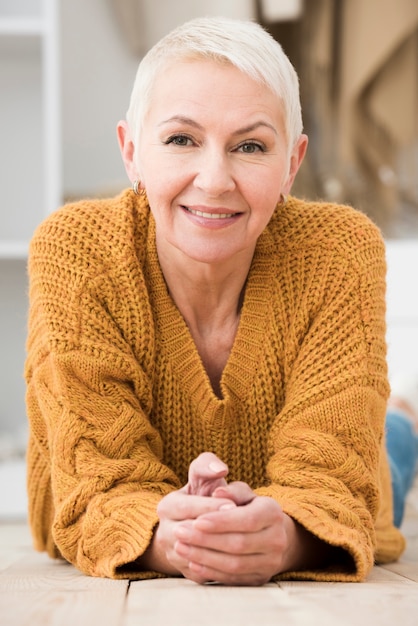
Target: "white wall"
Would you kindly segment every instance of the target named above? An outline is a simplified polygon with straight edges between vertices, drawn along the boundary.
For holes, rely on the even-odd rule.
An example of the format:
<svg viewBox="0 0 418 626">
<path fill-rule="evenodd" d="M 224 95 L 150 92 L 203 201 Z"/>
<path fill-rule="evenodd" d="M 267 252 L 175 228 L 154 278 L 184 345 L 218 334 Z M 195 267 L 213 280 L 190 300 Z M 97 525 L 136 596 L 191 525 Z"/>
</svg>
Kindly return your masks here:
<svg viewBox="0 0 418 626">
<path fill-rule="evenodd" d="M 418 247 L 418 239 L 391 240 L 386 242 L 388 270 L 387 281 L 387 322 L 388 362 L 390 375 L 404 371 L 415 373 L 418 379 Z"/>
<path fill-rule="evenodd" d="M 203 16 L 214 16 L 221 15 L 236 19 L 256 19 L 256 0 L 250 0 L 121 0 L 111 0 L 115 10 L 121 20 L 127 41 L 131 48 L 142 54 L 175 27 L 191 19 Z M 280 5 L 284 0 L 279 0 Z"/>
<path fill-rule="evenodd" d="M 20 439 L 26 427 L 25 394 L 25 388 L 23 374 L 25 351 L 27 299 L 25 260 L 2 260 L 0 262 L 0 322 L 7 325 L 7 329 L 3 326 L 1 335 L 3 342 L 0 349 L 0 461 L 2 454 L 2 437 L 3 433 L 13 434 L 14 439 Z"/>
<path fill-rule="evenodd" d="M 139 59 L 133 56 L 124 41 L 110 0 L 60 0 L 62 95 L 63 184 L 65 197 L 110 193 L 129 184 L 123 167 L 116 138 L 116 123 L 125 116 L 133 82 Z"/>
</svg>

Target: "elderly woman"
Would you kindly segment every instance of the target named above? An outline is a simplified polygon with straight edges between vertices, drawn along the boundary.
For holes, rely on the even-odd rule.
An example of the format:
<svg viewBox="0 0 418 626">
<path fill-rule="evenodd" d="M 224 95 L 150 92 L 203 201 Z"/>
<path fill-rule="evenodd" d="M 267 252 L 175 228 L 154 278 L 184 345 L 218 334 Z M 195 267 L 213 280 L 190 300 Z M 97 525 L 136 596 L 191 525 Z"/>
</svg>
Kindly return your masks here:
<svg viewBox="0 0 418 626">
<path fill-rule="evenodd" d="M 48 218 L 35 233 L 30 252 L 30 324 L 26 370 L 28 412 L 31 428 L 28 461 L 30 520 L 36 547 L 67 560 L 93 576 L 141 578 L 162 575 L 182 575 L 197 582 L 257 585 L 276 577 L 339 581 L 361 581 L 375 562 L 397 559 L 405 542 L 393 523 L 390 477 L 384 446 L 385 409 L 389 391 L 385 353 L 385 249 L 378 230 L 365 216 L 351 208 L 287 197 L 308 145 L 302 130 L 297 75 L 279 45 L 256 23 L 204 18 L 189 22 L 168 35 L 147 54 L 139 67 L 126 120 L 118 124 L 118 136 L 127 174 L 134 187 L 115 198 L 69 204 Z"/>
</svg>

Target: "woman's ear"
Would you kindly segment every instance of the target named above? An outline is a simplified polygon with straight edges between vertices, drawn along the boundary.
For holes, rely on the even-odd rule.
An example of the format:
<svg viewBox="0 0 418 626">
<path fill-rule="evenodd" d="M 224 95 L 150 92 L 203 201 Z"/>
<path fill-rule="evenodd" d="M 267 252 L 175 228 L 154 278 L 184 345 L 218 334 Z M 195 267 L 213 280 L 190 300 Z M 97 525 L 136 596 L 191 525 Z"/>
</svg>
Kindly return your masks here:
<svg viewBox="0 0 418 626">
<path fill-rule="evenodd" d="M 134 160 L 135 148 L 127 122 L 124 119 L 117 124 L 117 136 L 122 158 L 128 177 L 132 183 L 139 178 L 136 166 Z"/>
<path fill-rule="evenodd" d="M 308 144 L 308 138 L 306 134 L 301 134 L 291 153 L 290 160 L 289 173 L 284 185 L 282 191 L 285 195 L 289 194 L 295 178 L 298 171 L 302 163 L 305 156 Z"/>
</svg>

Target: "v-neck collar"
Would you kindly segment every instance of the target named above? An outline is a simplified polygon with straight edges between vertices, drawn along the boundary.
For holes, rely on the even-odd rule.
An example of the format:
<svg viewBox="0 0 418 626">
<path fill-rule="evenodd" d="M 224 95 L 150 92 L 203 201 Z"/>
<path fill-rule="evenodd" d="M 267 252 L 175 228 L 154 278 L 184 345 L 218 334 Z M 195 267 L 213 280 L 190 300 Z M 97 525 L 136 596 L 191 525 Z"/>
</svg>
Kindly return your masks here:
<svg viewBox="0 0 418 626">
<path fill-rule="evenodd" d="M 246 286 L 238 329 L 230 355 L 221 378 L 221 388 L 224 398 L 219 398 L 214 391 L 186 322 L 169 294 L 159 262 L 156 245 L 155 222 L 150 214 L 147 248 L 147 269 L 149 294 L 155 322 L 159 348 L 173 365 L 173 371 L 191 401 L 201 406 L 213 403 L 223 406 L 231 395 L 243 399 L 246 395 L 257 372 L 257 367 L 271 308 L 271 288 L 275 270 L 273 240 L 268 228 L 262 234 L 257 243 Z"/>
</svg>

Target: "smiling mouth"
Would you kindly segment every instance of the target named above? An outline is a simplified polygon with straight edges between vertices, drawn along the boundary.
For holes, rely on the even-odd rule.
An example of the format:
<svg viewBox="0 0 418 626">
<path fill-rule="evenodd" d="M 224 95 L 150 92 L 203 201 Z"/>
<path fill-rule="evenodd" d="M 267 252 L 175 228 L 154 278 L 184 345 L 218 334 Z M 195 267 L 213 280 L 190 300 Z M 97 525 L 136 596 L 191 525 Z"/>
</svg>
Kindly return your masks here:
<svg viewBox="0 0 418 626">
<path fill-rule="evenodd" d="M 200 210 L 195 210 L 183 205 L 183 208 L 190 213 L 199 217 L 202 217 L 206 219 L 222 219 L 231 218 L 236 216 L 240 214 L 238 213 L 214 213 L 199 211 Z"/>
</svg>

